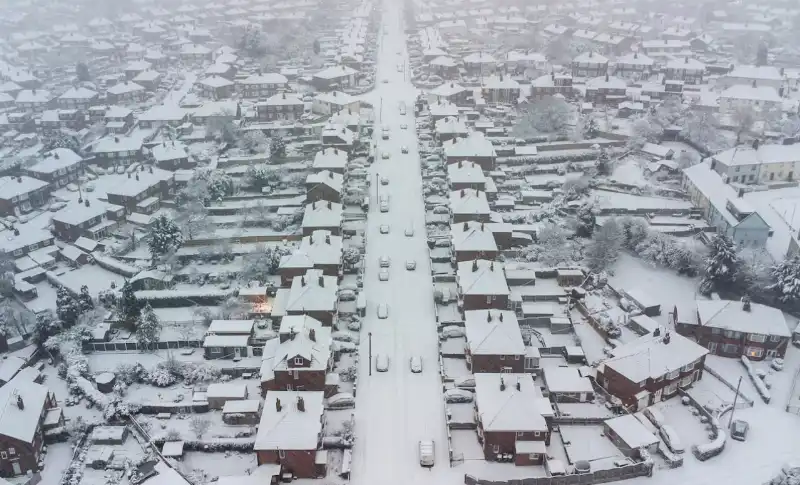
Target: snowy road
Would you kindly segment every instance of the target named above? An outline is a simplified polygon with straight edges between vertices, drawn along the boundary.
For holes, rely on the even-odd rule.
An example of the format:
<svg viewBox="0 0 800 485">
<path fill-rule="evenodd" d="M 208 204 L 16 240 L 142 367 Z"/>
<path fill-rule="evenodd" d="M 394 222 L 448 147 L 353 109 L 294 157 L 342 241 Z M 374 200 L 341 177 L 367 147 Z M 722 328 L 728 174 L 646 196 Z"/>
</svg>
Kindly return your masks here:
<svg viewBox="0 0 800 485">
<path fill-rule="evenodd" d="M 381 44 L 378 56 L 377 89 L 366 96 L 377 110 L 375 132 L 377 143 L 376 161 L 371 168 L 371 211 L 368 218 L 365 287 L 368 307 L 362 334 L 356 413 L 356 443 L 351 480 L 358 485 L 393 482 L 404 483 L 441 483 L 441 474 L 452 476 L 449 464 L 438 358 L 437 336 L 432 295 L 432 285 L 424 222 L 425 218 L 414 117 L 415 89 L 397 66 L 406 65 L 407 55 L 402 27 L 402 2 L 386 1 L 384 5 Z M 432 471 L 419 466 L 418 444 L 420 440 L 435 440 L 436 464 Z M 378 281 L 380 256 L 388 256 L 391 261 L 389 281 Z M 377 372 L 373 365 L 378 354 L 388 355 L 390 362 L 388 372 Z M 420 374 L 411 373 L 409 363 L 412 356 L 422 357 L 424 371 Z M 389 213 L 379 212 L 378 194 L 389 197 Z M 389 305 L 388 319 L 377 318 L 377 306 L 382 303 Z M 368 333 L 372 335 L 373 373 L 369 375 Z M 416 270 L 410 272 L 404 267 L 407 260 L 416 260 Z M 382 127 L 390 128 L 390 140 L 381 140 Z M 380 225 L 390 224 L 390 234 L 380 234 Z M 414 237 L 405 237 L 407 227 L 414 227 Z M 407 115 L 400 115 L 400 102 L 405 103 Z M 389 179 L 389 185 L 381 185 L 378 181 L 382 176 Z M 389 159 L 382 159 L 383 152 L 391 154 Z M 408 148 L 408 154 L 401 153 L 404 146 Z"/>
</svg>

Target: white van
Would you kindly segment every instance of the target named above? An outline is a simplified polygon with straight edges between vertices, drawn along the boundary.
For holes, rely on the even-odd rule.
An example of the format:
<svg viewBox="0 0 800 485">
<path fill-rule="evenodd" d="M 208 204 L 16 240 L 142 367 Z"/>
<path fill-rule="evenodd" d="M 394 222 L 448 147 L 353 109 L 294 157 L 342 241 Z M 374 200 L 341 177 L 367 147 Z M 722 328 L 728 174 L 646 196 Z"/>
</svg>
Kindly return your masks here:
<svg viewBox="0 0 800 485">
<path fill-rule="evenodd" d="M 423 440 L 425 441 L 419 441 L 419 455 L 420 465 L 424 467 L 433 467 L 435 462 L 434 445 L 434 441 Z"/>
</svg>

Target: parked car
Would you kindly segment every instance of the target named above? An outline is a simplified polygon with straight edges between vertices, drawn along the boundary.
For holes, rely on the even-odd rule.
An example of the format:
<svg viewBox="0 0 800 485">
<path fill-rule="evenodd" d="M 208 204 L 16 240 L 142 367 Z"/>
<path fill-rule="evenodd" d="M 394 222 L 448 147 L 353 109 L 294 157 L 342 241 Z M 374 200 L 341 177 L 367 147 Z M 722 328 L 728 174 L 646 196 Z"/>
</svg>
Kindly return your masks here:
<svg viewBox="0 0 800 485">
<path fill-rule="evenodd" d="M 678 454 L 684 453 L 685 449 L 680 440 L 678 435 L 672 426 L 668 425 L 663 425 L 659 431 L 660 436 L 671 451 Z"/>
<path fill-rule="evenodd" d="M 388 185 L 389 183 L 389 179 L 386 177 L 381 177 L 380 180 L 381 185 Z"/>
<path fill-rule="evenodd" d="M 388 201 L 384 200 L 380 202 L 380 212 L 385 213 L 389 211 L 389 205 Z"/>
<path fill-rule="evenodd" d="M 389 271 L 386 269 L 381 269 L 379 272 L 379 280 L 382 281 L 388 281 L 389 279 Z"/>
<path fill-rule="evenodd" d="M 327 399 L 326 409 L 345 409 L 354 407 L 355 403 L 354 396 L 350 393 L 346 392 L 342 392 L 334 395 Z"/>
<path fill-rule="evenodd" d="M 404 123 L 400 125 L 400 128 L 404 130 L 408 129 L 407 128 L 407 124 Z"/>
<path fill-rule="evenodd" d="M 384 303 L 382 303 L 378 305 L 377 311 L 377 315 L 379 319 L 384 319 L 388 318 L 389 309 L 388 308 L 388 304 Z"/>
<path fill-rule="evenodd" d="M 740 441 L 745 441 L 749 430 L 749 424 L 745 421 L 736 419 L 732 422 L 730 429 L 731 438 Z"/>
<path fill-rule="evenodd" d="M 376 370 L 380 372 L 384 372 L 388 371 L 389 363 L 389 359 L 387 355 L 383 354 L 378 354 L 376 357 Z"/>
<path fill-rule="evenodd" d="M 422 361 L 420 357 L 418 356 L 414 356 L 410 358 L 410 369 L 412 373 L 421 373 L 422 371 Z"/>
<path fill-rule="evenodd" d="M 390 267 L 390 260 L 389 256 L 385 255 L 384 255 L 379 258 L 379 266 L 382 268 L 386 268 Z"/>
<path fill-rule="evenodd" d="M 409 153 L 407 152 L 409 151 L 407 146 L 402 146 L 401 149 L 401 153 L 405 154 Z"/>
<path fill-rule="evenodd" d="M 384 224 L 379 227 L 381 235 L 382 234 L 389 234 L 390 230 L 390 226 L 386 224 Z"/>
<path fill-rule="evenodd" d="M 418 447 L 419 449 L 419 453 L 420 465 L 424 467 L 433 467 L 435 463 L 434 441 L 423 440 L 425 441 L 419 441 Z"/>
<path fill-rule="evenodd" d="M 382 155 L 382 158 L 385 159 L 389 159 L 391 155 L 390 154 L 388 151 L 384 151 Z"/>
<path fill-rule="evenodd" d="M 474 394 L 468 390 L 457 388 L 453 388 L 445 391 L 445 401 L 448 403 L 467 403 L 472 402 L 474 398 Z"/>
<path fill-rule="evenodd" d="M 406 228 L 404 233 L 406 237 L 413 237 L 414 235 L 414 230 L 413 226 L 410 226 Z"/>
<path fill-rule="evenodd" d="M 416 269 L 416 262 L 413 260 L 407 260 L 405 264 L 405 266 L 408 271 L 412 271 Z"/>
<path fill-rule="evenodd" d="M 784 360 L 781 358 L 775 358 L 771 361 L 770 365 L 774 370 L 779 371 L 783 370 L 784 366 Z"/>
<path fill-rule="evenodd" d="M 475 389 L 475 381 L 474 377 L 463 377 L 455 380 L 454 383 L 455 387 L 463 389 Z"/>
</svg>

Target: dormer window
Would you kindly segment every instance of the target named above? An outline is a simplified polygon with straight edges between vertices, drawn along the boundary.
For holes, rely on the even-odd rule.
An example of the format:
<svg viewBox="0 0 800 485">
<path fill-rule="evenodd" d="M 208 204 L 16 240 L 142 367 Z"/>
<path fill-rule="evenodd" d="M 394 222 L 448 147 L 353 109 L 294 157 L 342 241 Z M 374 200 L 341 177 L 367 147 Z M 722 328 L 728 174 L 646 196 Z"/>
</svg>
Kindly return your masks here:
<svg viewBox="0 0 800 485">
<path fill-rule="evenodd" d="M 297 366 L 302 366 L 304 361 L 303 362 L 303 358 L 299 357 L 295 357 L 294 360 L 294 365 Z"/>
</svg>

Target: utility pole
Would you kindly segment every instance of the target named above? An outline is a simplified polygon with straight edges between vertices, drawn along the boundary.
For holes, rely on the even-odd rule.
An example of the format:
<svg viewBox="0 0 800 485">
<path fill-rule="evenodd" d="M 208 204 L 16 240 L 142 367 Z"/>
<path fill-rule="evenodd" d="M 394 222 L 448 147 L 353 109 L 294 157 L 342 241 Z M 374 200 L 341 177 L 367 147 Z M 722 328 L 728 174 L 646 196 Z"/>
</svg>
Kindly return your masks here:
<svg viewBox="0 0 800 485">
<path fill-rule="evenodd" d="M 368 345 L 369 367 L 369 374 L 371 377 L 372 373 L 372 334 L 370 331 L 368 334 Z"/>
<path fill-rule="evenodd" d="M 380 199 L 379 194 L 379 190 L 380 186 L 379 181 L 379 173 L 376 172 L 375 177 L 376 175 L 376 184 L 375 182 L 376 190 L 376 201 L 378 204 Z"/>
<path fill-rule="evenodd" d="M 740 388 L 742 380 L 742 376 L 740 376 L 738 382 L 734 399 L 732 408 L 731 409 L 731 414 L 729 418 L 728 429 L 731 426 L 733 419 L 740 390 Z"/>
</svg>

